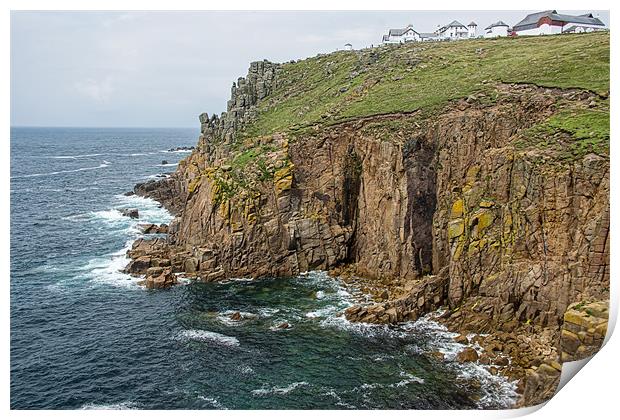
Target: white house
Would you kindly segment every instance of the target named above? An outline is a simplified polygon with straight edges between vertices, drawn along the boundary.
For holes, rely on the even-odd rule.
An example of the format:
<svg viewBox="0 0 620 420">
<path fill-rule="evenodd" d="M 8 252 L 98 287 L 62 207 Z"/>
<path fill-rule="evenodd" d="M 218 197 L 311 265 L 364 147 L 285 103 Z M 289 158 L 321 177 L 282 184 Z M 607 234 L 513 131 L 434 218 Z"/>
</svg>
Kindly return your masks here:
<svg viewBox="0 0 620 420">
<path fill-rule="evenodd" d="M 504 37 L 508 36 L 509 25 L 508 25 L 502 21 L 497 22 L 492 24 L 485 28 L 485 32 L 484 37 L 487 38 Z"/>
<path fill-rule="evenodd" d="M 441 27 L 436 30 L 435 33 L 439 39 L 450 40 L 466 39 L 469 37 L 470 31 L 466 26 L 459 22 L 455 20 L 449 24 Z"/>
<path fill-rule="evenodd" d="M 406 27 L 402 29 L 390 29 L 387 35 L 383 36 L 382 42 L 387 44 L 390 43 L 401 43 L 415 41 L 421 41 L 422 39 L 421 35 L 413 29 L 413 25 L 410 24 Z"/>
<path fill-rule="evenodd" d="M 599 19 L 593 16 L 591 13 L 577 16 L 560 14 L 555 10 L 548 10 L 527 15 L 527 16 L 513 27 L 512 34 L 517 35 L 541 35 L 556 34 L 576 32 L 588 32 L 606 30 L 604 23 Z"/>
</svg>

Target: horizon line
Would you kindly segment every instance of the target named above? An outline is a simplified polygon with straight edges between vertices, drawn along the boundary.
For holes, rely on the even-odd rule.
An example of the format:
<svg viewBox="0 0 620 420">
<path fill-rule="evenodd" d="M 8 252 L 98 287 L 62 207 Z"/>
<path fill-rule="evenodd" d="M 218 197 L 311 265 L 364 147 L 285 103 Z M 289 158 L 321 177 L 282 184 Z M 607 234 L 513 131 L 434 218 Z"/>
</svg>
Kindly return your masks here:
<svg viewBox="0 0 620 420">
<path fill-rule="evenodd" d="M 165 128 L 180 129 L 178 128 L 187 129 L 200 129 L 200 127 L 192 126 L 71 126 L 33 125 L 10 125 L 9 128 L 98 128 L 96 129 L 115 128 L 128 129 L 132 128 L 139 129 L 158 128 L 160 129 Z"/>
</svg>

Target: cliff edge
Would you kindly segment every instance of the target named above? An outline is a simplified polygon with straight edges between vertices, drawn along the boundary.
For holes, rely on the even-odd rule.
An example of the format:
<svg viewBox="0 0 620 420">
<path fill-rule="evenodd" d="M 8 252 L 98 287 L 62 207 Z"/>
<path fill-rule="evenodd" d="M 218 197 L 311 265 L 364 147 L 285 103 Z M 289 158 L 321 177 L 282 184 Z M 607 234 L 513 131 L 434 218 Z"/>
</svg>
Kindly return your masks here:
<svg viewBox="0 0 620 420">
<path fill-rule="evenodd" d="M 350 307 L 345 314 L 352 322 L 391 323 L 406 321 L 443 308 L 441 320 L 455 330 L 478 335 L 481 352 L 498 371 L 521 380 L 522 406 L 546 401 L 556 388 L 562 361 L 585 357 L 598 349 L 605 333 L 598 322 L 590 333 L 587 321 L 567 329 L 566 313 L 593 304 L 599 316 L 609 297 L 609 33 L 386 46 L 358 51 L 344 51 L 284 64 L 252 62 L 247 76 L 234 83 L 226 112 L 219 116 L 200 115 L 201 133 L 197 146 L 169 179 L 136 185 L 135 193 L 159 200 L 177 216 L 169 227 L 167 240 L 138 240 L 128 254 L 134 259 L 127 270 L 137 275 L 168 277 L 181 272 L 208 282 L 234 277 L 288 276 L 308 270 L 328 270 L 346 280 L 359 282 L 377 297 L 375 304 Z M 513 362 L 496 364 L 506 354 Z"/>
</svg>

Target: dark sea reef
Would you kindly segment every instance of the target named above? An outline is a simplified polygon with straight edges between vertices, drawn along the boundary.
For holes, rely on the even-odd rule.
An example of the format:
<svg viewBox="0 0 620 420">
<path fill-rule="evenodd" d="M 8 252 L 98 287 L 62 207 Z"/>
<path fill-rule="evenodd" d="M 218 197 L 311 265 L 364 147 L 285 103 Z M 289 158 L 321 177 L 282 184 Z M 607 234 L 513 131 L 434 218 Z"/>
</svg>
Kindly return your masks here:
<svg viewBox="0 0 620 420">
<path fill-rule="evenodd" d="M 509 40 L 381 47 L 369 50 L 340 52 L 280 65 L 264 61 L 251 64 L 248 75 L 234 84 L 227 111 L 220 116 L 200 115 L 202 133 L 197 146 L 171 177 L 136 185 L 134 193 L 157 200 L 176 215 L 165 239 L 139 240 L 130 251 L 130 270 L 167 285 L 168 271 L 210 282 L 235 277 L 289 276 L 310 270 L 328 270 L 346 282 L 358 282 L 374 296 L 375 303 L 350 307 L 344 314 L 350 321 L 391 324 L 413 320 L 440 309 L 444 312 L 437 320 L 463 335 L 471 348 L 458 357 L 486 365 L 490 370 L 519 380 L 520 407 L 549 400 L 557 387 L 563 359 L 584 357 L 599 348 L 603 321 L 586 327 L 571 317 L 573 328 L 561 333 L 566 311 L 586 301 L 606 308 L 609 297 L 609 35 L 600 33 L 574 37 L 549 37 L 538 41 L 510 40 L 515 53 L 501 69 L 495 64 Z M 476 67 L 458 70 L 445 63 L 456 60 Z M 417 76 L 387 77 L 387 67 Z M 525 57 L 540 59 L 544 69 L 521 62 Z M 573 50 L 583 51 L 587 59 L 571 60 Z M 470 71 L 466 80 L 455 83 L 458 71 Z M 475 48 L 484 48 L 484 57 L 470 57 Z M 562 74 L 558 81 L 545 75 Z"/>
</svg>

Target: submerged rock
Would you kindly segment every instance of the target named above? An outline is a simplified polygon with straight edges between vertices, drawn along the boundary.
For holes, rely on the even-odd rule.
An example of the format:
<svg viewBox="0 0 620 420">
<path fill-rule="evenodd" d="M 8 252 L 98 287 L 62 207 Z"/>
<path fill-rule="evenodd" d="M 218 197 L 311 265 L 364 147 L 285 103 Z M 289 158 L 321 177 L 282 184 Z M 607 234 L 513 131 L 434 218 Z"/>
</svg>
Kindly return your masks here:
<svg viewBox="0 0 620 420">
<path fill-rule="evenodd" d="M 137 208 L 121 208 L 123 209 L 119 209 L 120 213 L 124 216 L 129 217 L 133 219 L 138 219 L 139 217 L 139 212 Z"/>
<path fill-rule="evenodd" d="M 180 147 L 172 148 L 168 149 L 168 152 L 183 151 L 189 151 L 194 150 L 194 147 L 192 146 L 178 146 Z"/>
</svg>

